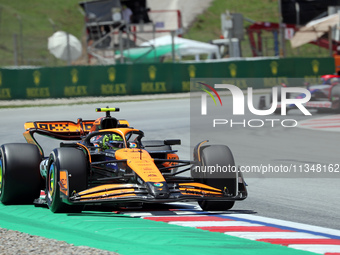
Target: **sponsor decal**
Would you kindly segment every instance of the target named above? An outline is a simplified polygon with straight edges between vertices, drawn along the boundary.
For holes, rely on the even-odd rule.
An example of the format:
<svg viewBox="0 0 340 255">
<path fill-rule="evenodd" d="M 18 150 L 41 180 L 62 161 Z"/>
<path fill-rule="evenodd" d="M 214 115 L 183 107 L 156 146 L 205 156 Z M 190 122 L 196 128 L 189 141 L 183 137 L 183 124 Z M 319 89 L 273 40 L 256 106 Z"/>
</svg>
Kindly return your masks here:
<svg viewBox="0 0 340 255">
<path fill-rule="evenodd" d="M 270 64 L 272 74 L 275 75 L 277 75 L 278 71 L 278 63 L 276 61 L 272 61 Z"/>
<path fill-rule="evenodd" d="M 315 60 L 314 59 L 311 63 L 313 72 L 316 74 L 319 72 L 319 61 Z"/>
<path fill-rule="evenodd" d="M 39 129 L 45 129 L 51 131 L 70 131 L 69 128 L 69 124 L 67 123 L 59 123 L 51 124 L 43 123 L 39 123 L 38 126 Z"/>
<path fill-rule="evenodd" d="M 229 67 L 231 77 L 234 77 L 232 78 L 236 77 L 237 73 L 237 68 L 236 64 L 230 64 Z"/>
<path fill-rule="evenodd" d="M 71 80 L 73 84 L 76 84 L 78 81 L 79 80 L 78 75 L 78 71 L 76 69 L 72 69 L 71 74 Z"/>
<path fill-rule="evenodd" d="M 163 185 L 163 183 L 154 183 L 153 185 L 156 187 L 162 187 Z"/>
<path fill-rule="evenodd" d="M 108 72 L 108 78 L 110 82 L 114 82 L 114 81 L 116 77 L 116 71 L 114 67 L 110 67 L 107 72 Z"/>
<path fill-rule="evenodd" d="M 151 65 L 148 69 L 149 72 L 149 76 L 151 80 L 155 80 L 156 76 L 156 71 L 157 71 L 156 67 L 152 65 L 152 67 Z"/>
<path fill-rule="evenodd" d="M 189 77 L 191 78 L 195 78 L 196 74 L 196 67 L 194 65 L 190 65 L 188 68 L 189 73 Z"/>
<path fill-rule="evenodd" d="M 33 80 L 35 85 L 38 86 L 39 86 L 40 82 L 41 73 L 38 71 L 34 71 L 33 74 Z"/>
</svg>

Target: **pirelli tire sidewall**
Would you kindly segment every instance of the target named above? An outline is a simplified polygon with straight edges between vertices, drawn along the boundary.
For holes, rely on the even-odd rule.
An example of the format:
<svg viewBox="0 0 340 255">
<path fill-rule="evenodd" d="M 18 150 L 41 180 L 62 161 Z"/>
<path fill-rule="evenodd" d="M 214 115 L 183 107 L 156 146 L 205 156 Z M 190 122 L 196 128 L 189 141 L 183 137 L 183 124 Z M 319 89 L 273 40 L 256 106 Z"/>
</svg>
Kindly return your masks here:
<svg viewBox="0 0 340 255">
<path fill-rule="evenodd" d="M 0 201 L 4 204 L 26 204 L 33 203 L 34 199 L 39 198 L 43 180 L 40 174 L 39 166 L 42 158 L 39 150 L 36 145 L 24 143 L 13 143 L 9 144 L 5 144 L 0 147 L 0 164 L 1 170 Z"/>
<path fill-rule="evenodd" d="M 52 151 L 49 158 L 48 171 L 46 181 L 46 200 L 49 207 L 51 211 L 55 213 L 59 213 L 77 211 L 82 209 L 78 206 L 71 206 L 63 203 L 60 195 L 60 187 L 59 183 L 60 179 L 60 170 L 67 170 L 68 174 L 68 186 L 70 195 L 74 192 L 79 192 L 87 188 L 88 161 L 83 151 L 75 148 L 57 148 Z"/>
<path fill-rule="evenodd" d="M 200 147 L 200 167 L 211 166 L 229 166 L 229 169 L 236 169 L 234 159 L 231 151 L 228 146 L 222 145 L 209 145 Z M 196 175 L 197 181 L 210 186 L 223 190 L 228 189 L 234 194 L 235 189 L 235 185 L 237 185 L 237 173 L 233 172 L 209 172 L 205 171 Z M 203 200 L 198 202 L 201 208 L 206 211 L 223 211 L 231 209 L 236 201 L 211 201 Z"/>
</svg>

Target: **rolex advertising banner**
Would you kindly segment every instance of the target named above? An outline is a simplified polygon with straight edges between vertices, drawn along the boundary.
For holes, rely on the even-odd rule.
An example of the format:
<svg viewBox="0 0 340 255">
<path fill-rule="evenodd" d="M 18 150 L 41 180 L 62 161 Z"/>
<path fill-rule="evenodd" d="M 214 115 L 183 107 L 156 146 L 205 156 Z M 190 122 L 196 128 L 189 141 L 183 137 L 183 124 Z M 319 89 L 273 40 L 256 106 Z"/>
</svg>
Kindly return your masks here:
<svg viewBox="0 0 340 255">
<path fill-rule="evenodd" d="M 95 96 L 115 96 L 145 94 L 190 92 L 190 79 L 198 77 L 223 77 L 242 89 L 246 89 L 248 85 L 245 79 L 250 77 L 259 78 L 252 88 L 269 88 L 283 83 L 290 87 L 297 84 L 289 84 L 288 78 L 302 77 L 304 83 L 318 84 L 320 76 L 326 74 L 331 74 L 335 71 L 333 58 L 291 58 L 281 59 L 276 58 L 261 60 L 244 60 L 220 62 L 186 63 L 124 64 L 105 66 L 89 66 L 51 67 L 16 69 L 12 68 L 0 68 L 0 100 L 19 99 L 52 98 Z"/>
</svg>

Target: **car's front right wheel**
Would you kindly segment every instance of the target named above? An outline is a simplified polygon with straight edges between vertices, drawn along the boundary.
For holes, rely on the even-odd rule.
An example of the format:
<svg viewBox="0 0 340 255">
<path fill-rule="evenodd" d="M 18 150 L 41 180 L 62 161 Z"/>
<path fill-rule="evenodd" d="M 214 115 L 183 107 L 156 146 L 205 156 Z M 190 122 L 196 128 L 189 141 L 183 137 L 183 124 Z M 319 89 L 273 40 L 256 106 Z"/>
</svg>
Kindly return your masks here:
<svg viewBox="0 0 340 255">
<path fill-rule="evenodd" d="M 196 176 L 196 180 L 209 186 L 220 189 L 222 191 L 227 193 L 232 196 L 236 195 L 237 176 L 235 162 L 232 153 L 228 147 L 224 145 L 210 145 L 206 146 L 202 146 L 200 153 L 201 163 L 200 167 L 206 167 L 205 171 L 211 167 L 225 167 L 232 171 L 220 172 L 214 172 L 202 171 Z M 235 201 L 219 201 L 203 200 L 198 202 L 203 211 L 223 211 L 231 209 L 234 205 Z"/>
<path fill-rule="evenodd" d="M 74 191 L 79 192 L 87 188 L 87 159 L 85 155 L 81 150 L 73 148 L 59 148 L 53 150 L 49 158 L 49 168 L 46 180 L 46 197 L 47 203 L 51 211 L 55 213 L 81 212 L 84 206 L 78 205 L 70 205 L 63 203 L 61 196 L 60 186 L 61 182 L 60 177 L 61 170 L 66 170 L 68 175 L 68 189 L 70 193 Z"/>
</svg>

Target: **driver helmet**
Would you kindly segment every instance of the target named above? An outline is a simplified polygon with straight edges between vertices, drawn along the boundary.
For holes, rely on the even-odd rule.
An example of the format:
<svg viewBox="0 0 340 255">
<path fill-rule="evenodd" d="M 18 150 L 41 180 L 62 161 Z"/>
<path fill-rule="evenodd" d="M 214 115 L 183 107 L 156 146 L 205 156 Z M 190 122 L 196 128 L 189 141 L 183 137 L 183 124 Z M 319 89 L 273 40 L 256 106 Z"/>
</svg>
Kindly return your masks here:
<svg viewBox="0 0 340 255">
<path fill-rule="evenodd" d="M 92 141 L 94 145 L 94 146 L 103 151 L 108 149 L 112 149 L 116 150 L 124 147 L 124 142 L 122 137 L 118 135 L 114 134 L 105 134 L 105 135 L 94 137 L 94 140 Z"/>
<path fill-rule="evenodd" d="M 116 150 L 124 147 L 123 145 L 124 143 L 122 137 L 118 135 L 114 134 L 107 134 L 103 136 L 102 143 L 102 149 L 104 150 L 108 149 L 112 149 Z"/>
</svg>

